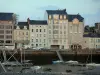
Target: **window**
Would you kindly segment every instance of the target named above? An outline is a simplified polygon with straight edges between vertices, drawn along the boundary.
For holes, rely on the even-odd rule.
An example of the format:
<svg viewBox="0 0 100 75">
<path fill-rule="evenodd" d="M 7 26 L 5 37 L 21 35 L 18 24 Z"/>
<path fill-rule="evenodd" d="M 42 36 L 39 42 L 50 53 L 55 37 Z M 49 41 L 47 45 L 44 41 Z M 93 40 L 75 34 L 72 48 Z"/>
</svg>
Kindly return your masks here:
<svg viewBox="0 0 100 75">
<path fill-rule="evenodd" d="M 44 41 L 45 43 L 45 38 Z"/>
<path fill-rule="evenodd" d="M 40 31 L 41 33 L 41 28 Z"/>
<path fill-rule="evenodd" d="M 46 37 L 46 34 L 44 34 L 44 37 Z"/>
<path fill-rule="evenodd" d="M 10 30 L 6 30 L 6 34 L 11 34 L 13 32 Z"/>
<path fill-rule="evenodd" d="M 24 36 L 24 31 L 23 34 Z"/>
<path fill-rule="evenodd" d="M 58 30 L 54 30 L 53 32 L 54 34 L 58 34 Z"/>
<path fill-rule="evenodd" d="M 0 39 L 4 39 L 4 35 L 0 35 Z"/>
<path fill-rule="evenodd" d="M 60 22 L 58 20 L 54 20 L 54 24 L 58 24 Z"/>
<path fill-rule="evenodd" d="M 38 33 L 37 36 L 38 38 Z"/>
<path fill-rule="evenodd" d="M 59 15 L 53 15 L 54 20 L 55 19 L 59 19 Z"/>
<path fill-rule="evenodd" d="M 59 24 L 62 24 L 62 20 L 58 21 L 61 23 Z"/>
<path fill-rule="evenodd" d="M 92 44 L 93 40 L 91 37 L 91 42 Z"/>
<path fill-rule="evenodd" d="M 64 26 L 64 29 L 66 29 L 66 26 Z"/>
<path fill-rule="evenodd" d="M 64 34 L 66 34 L 66 31 L 64 31 Z"/>
<path fill-rule="evenodd" d="M 58 29 L 60 27 L 58 25 L 54 25 L 53 28 L 54 29 Z"/>
<path fill-rule="evenodd" d="M 4 40 L 0 40 L 0 43 L 4 43 Z"/>
<path fill-rule="evenodd" d="M 62 34 L 62 31 L 60 31 L 60 34 Z"/>
<path fill-rule="evenodd" d="M 62 15 L 60 15 L 60 19 L 62 19 Z"/>
<path fill-rule="evenodd" d="M 51 15 L 49 15 L 49 19 L 51 19 Z"/>
<path fill-rule="evenodd" d="M 60 43 L 62 43 L 62 40 L 60 40 Z"/>
<path fill-rule="evenodd" d="M 41 43 L 41 38 L 40 41 Z"/>
<path fill-rule="evenodd" d="M 38 39 L 36 39 L 36 42 L 38 42 Z"/>
<path fill-rule="evenodd" d="M 39 44 L 40 46 L 42 45 L 40 44 Z"/>
<path fill-rule="evenodd" d="M 41 33 L 40 36 L 41 38 Z"/>
<path fill-rule="evenodd" d="M 44 45 L 45 47 L 45 44 Z"/>
<path fill-rule="evenodd" d="M 51 20 L 48 20 L 48 23 L 51 24 Z"/>
<path fill-rule="evenodd" d="M 51 40 L 48 41 L 51 42 Z"/>
<path fill-rule="evenodd" d="M 33 38 L 32 41 L 33 43 Z"/>
<path fill-rule="evenodd" d="M 49 34 L 51 34 L 51 30 L 49 30 Z"/>
<path fill-rule="evenodd" d="M 0 34 L 4 34 L 4 30 L 0 30 Z"/>
<path fill-rule="evenodd" d="M 32 31 L 33 33 L 33 28 Z"/>
<path fill-rule="evenodd" d="M 100 39 L 98 39 L 98 43 L 100 43 Z"/>
<path fill-rule="evenodd" d="M 44 31 L 45 33 L 45 28 Z"/>
<path fill-rule="evenodd" d="M 4 29 L 4 25 L 0 25 L 0 29 Z"/>
<path fill-rule="evenodd" d="M 64 19 L 66 19 L 66 15 L 64 15 Z"/>
<path fill-rule="evenodd" d="M 79 26 L 77 24 L 77 32 L 79 32 Z"/>
<path fill-rule="evenodd" d="M 36 32 L 38 32 L 38 29 L 36 29 Z"/>
<path fill-rule="evenodd" d="M 6 29 L 12 29 L 12 26 L 6 26 Z"/>
<path fill-rule="evenodd" d="M 72 26 L 70 26 L 70 32 L 72 32 Z"/>
<path fill-rule="evenodd" d="M 6 43 L 12 43 L 12 41 L 10 40 L 6 40 Z"/>
<path fill-rule="evenodd" d="M 58 43 L 58 40 L 53 40 L 54 43 Z"/>
<path fill-rule="evenodd" d="M 38 44 L 36 44 L 36 47 L 38 47 Z"/>
<path fill-rule="evenodd" d="M 31 44 L 32 48 L 34 45 L 35 44 Z"/>
<path fill-rule="evenodd" d="M 28 35 L 28 32 L 26 32 L 26 35 Z"/>
<path fill-rule="evenodd" d="M 6 35 L 6 39 L 12 39 L 12 36 L 10 35 Z"/>
</svg>

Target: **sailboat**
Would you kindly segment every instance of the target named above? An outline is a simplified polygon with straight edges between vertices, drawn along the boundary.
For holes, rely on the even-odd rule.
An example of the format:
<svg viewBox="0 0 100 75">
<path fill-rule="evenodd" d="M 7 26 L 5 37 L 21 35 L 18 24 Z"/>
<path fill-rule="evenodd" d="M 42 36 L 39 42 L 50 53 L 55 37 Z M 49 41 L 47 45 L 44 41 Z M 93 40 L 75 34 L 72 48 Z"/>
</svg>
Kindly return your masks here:
<svg viewBox="0 0 100 75">
<path fill-rule="evenodd" d="M 100 64 L 94 63 L 92 61 L 92 49 L 91 51 L 91 63 L 87 63 L 86 66 L 87 68 L 91 70 L 97 67 L 100 67 Z"/>
</svg>

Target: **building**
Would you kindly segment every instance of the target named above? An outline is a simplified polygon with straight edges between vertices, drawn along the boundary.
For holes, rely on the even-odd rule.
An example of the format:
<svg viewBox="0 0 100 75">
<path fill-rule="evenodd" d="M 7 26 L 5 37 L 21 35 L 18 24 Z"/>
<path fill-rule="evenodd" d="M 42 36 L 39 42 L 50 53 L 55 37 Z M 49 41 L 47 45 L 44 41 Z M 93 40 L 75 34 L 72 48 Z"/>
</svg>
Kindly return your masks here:
<svg viewBox="0 0 100 75">
<path fill-rule="evenodd" d="M 48 26 L 47 21 L 43 20 L 32 20 L 28 19 L 29 26 L 30 36 L 30 47 L 33 48 L 48 48 L 48 40 L 47 37 L 48 39 L 48 34 L 47 29 L 48 31 Z"/>
<path fill-rule="evenodd" d="M 15 48 L 26 48 L 30 47 L 29 44 L 30 40 L 29 42 L 30 38 L 29 27 L 28 22 L 18 22 L 18 25 L 14 26 L 14 38 Z"/>
<path fill-rule="evenodd" d="M 63 49 L 68 49 L 72 47 L 74 47 L 74 45 L 78 45 L 82 47 L 83 43 L 83 39 L 84 27 L 84 18 L 80 15 L 79 14 L 73 15 L 67 14 L 66 9 L 61 9 L 63 10 L 46 10 L 45 17 L 47 19 L 48 25 L 48 43 L 49 41 L 48 45 L 50 48 Z"/>
<path fill-rule="evenodd" d="M 84 36 L 84 46 L 83 44 L 84 48 L 95 49 L 100 49 L 100 34 L 92 33 L 88 33 L 90 34 L 84 34 L 83 38 Z"/>
<path fill-rule="evenodd" d="M 15 24 L 14 17 L 14 13 L 5 13 L 1 12 L 3 13 L 0 12 L 0 44 L 1 48 L 2 46 L 9 49 L 14 49 L 14 45 L 13 36 L 14 22 Z"/>
<path fill-rule="evenodd" d="M 66 11 L 66 9 L 62 10 L 46 10 L 45 16 L 47 20 L 48 24 L 48 44 L 49 48 L 56 49 L 68 49 L 69 48 L 68 41 L 68 19 Z"/>
<path fill-rule="evenodd" d="M 77 48 L 84 48 L 82 47 L 83 45 L 83 40 L 84 26 L 84 18 L 79 14 L 74 15 L 76 14 L 73 15 L 70 15 L 69 13 L 68 18 L 68 38 L 69 42 L 68 40 L 69 44 L 69 47 L 72 48 L 76 47 Z"/>
</svg>

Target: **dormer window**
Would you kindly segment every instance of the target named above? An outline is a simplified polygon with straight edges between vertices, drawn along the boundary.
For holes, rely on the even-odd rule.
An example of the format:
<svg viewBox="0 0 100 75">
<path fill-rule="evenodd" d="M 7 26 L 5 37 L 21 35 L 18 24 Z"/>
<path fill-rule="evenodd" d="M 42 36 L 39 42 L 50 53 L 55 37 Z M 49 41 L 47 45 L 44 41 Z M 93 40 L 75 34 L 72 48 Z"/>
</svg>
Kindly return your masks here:
<svg viewBox="0 0 100 75">
<path fill-rule="evenodd" d="M 49 15 L 49 19 L 51 19 L 51 15 Z"/>
<path fill-rule="evenodd" d="M 12 21 L 9 21 L 9 24 L 12 24 Z"/>
<path fill-rule="evenodd" d="M 78 25 L 79 24 L 79 20 L 76 18 L 75 19 L 74 18 L 72 22 L 74 25 Z"/>
<path fill-rule="evenodd" d="M 19 25 L 18 27 L 17 25 L 16 29 L 20 29 Z"/>
<path fill-rule="evenodd" d="M 64 19 L 66 19 L 66 15 L 64 15 Z"/>
<path fill-rule="evenodd" d="M 55 19 L 59 19 L 59 15 L 55 15 L 57 14 L 53 15 L 54 20 Z"/>
<path fill-rule="evenodd" d="M 60 15 L 60 19 L 62 19 L 62 15 Z"/>
<path fill-rule="evenodd" d="M 27 26 L 24 26 L 24 29 L 27 29 Z"/>
</svg>

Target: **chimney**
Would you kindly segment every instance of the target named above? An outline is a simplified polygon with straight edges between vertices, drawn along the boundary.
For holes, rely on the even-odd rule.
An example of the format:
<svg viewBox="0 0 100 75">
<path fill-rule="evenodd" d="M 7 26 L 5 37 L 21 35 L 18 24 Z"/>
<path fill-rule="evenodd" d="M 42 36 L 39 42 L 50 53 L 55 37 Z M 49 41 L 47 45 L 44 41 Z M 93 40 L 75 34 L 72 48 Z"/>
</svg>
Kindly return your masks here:
<svg viewBox="0 0 100 75">
<path fill-rule="evenodd" d="M 66 8 L 64 10 L 66 13 Z"/>
<path fill-rule="evenodd" d="M 28 24 L 30 24 L 30 19 L 28 17 L 27 20 Z"/>
</svg>

